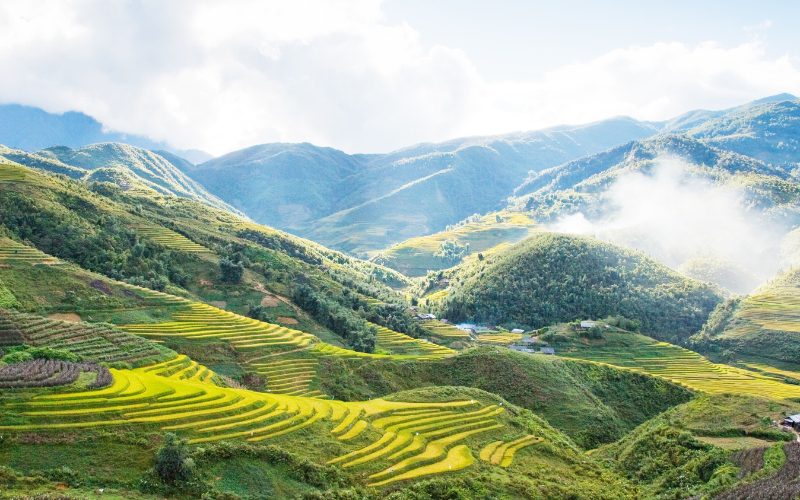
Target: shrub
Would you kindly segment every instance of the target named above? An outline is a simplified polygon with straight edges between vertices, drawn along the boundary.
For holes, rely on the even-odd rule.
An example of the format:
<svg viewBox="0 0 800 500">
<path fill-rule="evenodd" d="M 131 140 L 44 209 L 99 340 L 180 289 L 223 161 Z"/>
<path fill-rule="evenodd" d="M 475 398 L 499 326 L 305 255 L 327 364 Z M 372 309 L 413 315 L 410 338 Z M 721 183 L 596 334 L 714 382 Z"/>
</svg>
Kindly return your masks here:
<svg viewBox="0 0 800 500">
<path fill-rule="evenodd" d="M 192 475 L 193 462 L 188 457 L 185 442 L 172 433 L 166 433 L 164 445 L 159 449 L 156 455 L 154 468 L 160 480 L 165 484 L 174 485 L 175 483 L 188 481 Z"/>
<path fill-rule="evenodd" d="M 19 363 L 28 361 L 32 361 L 33 357 L 29 352 L 25 351 L 16 351 L 5 355 L 0 361 L 10 364 Z"/>
</svg>

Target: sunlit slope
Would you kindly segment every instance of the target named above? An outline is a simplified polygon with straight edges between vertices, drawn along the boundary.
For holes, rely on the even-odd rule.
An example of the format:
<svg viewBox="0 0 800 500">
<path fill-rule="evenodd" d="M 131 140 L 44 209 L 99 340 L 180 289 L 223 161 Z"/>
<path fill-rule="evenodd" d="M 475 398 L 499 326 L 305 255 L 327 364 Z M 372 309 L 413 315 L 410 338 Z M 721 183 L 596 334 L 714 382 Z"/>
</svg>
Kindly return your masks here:
<svg viewBox="0 0 800 500">
<path fill-rule="evenodd" d="M 788 364 L 795 369 L 800 369 L 800 270 L 791 270 L 743 299 L 729 302 L 719 307 L 713 314 L 701 333 L 693 338 L 698 348 L 717 354 L 725 352 L 730 356 L 738 358 L 762 360 L 767 362 Z"/>
<path fill-rule="evenodd" d="M 406 336 L 383 327 L 377 327 L 385 353 L 375 354 L 362 353 L 324 343 L 314 335 L 298 330 L 245 317 L 207 304 L 117 281 L 83 270 L 72 264 L 55 265 L 60 261 L 31 247 L 0 237 L 0 251 L 4 250 L 5 267 L 0 268 L 0 277 L 26 306 L 49 302 L 78 301 L 72 306 L 88 317 L 113 323 L 125 332 L 166 343 L 179 351 L 186 348 L 202 349 L 225 344 L 238 353 L 237 362 L 265 379 L 267 389 L 272 392 L 317 397 L 327 397 L 320 389 L 316 373 L 319 360 L 327 357 L 393 359 L 434 359 L 455 354 L 450 349 Z M 77 328 L 68 324 L 63 327 L 68 334 Z M 146 320 L 140 323 L 129 322 L 131 318 Z M 100 341 L 95 339 L 86 348 L 91 348 Z"/>
<path fill-rule="evenodd" d="M 6 401 L 0 408 L 0 415 L 15 415 L 14 424 L 0 426 L 3 432 L 104 428 L 110 426 L 148 426 L 176 432 L 187 437 L 192 444 L 238 438 L 251 442 L 273 441 L 278 443 L 327 434 L 326 440 L 340 443 L 326 446 L 330 454 L 327 460 L 342 467 L 364 472 L 366 482 L 374 486 L 384 486 L 399 481 L 452 472 L 470 467 L 483 444 L 512 436 L 522 440 L 524 432 L 511 428 L 504 406 L 471 399 L 458 398 L 448 401 L 410 402 L 381 399 L 349 403 L 223 388 L 204 381 L 208 373 L 183 356 L 172 361 L 134 370 L 112 370 L 115 382 L 103 390 L 35 395 L 27 399 Z M 503 467 L 511 464 L 514 455 L 503 454 Z"/>
<path fill-rule="evenodd" d="M 513 244 L 530 236 L 538 229 L 531 217 L 522 213 L 505 211 L 481 216 L 476 220 L 471 220 L 452 228 L 426 236 L 412 238 L 389 248 L 376 254 L 372 260 L 398 271 L 408 276 L 424 276 L 428 271 L 448 268 L 459 263 L 462 259 L 449 259 L 440 255 L 442 245 L 446 242 L 451 241 L 463 246 L 469 245 L 464 255 L 493 252 L 498 246 Z"/>
<path fill-rule="evenodd" d="M 766 397 L 776 399 L 800 399 L 800 386 L 783 383 L 774 377 L 768 375 L 723 364 L 714 363 L 694 352 L 665 342 L 660 342 L 638 334 L 626 333 L 606 332 L 602 340 L 591 341 L 574 339 L 566 343 L 558 342 L 554 343 L 558 355 L 589 360 L 637 370 L 653 375 L 666 378 L 695 390 L 712 394 L 727 393 Z"/>
</svg>

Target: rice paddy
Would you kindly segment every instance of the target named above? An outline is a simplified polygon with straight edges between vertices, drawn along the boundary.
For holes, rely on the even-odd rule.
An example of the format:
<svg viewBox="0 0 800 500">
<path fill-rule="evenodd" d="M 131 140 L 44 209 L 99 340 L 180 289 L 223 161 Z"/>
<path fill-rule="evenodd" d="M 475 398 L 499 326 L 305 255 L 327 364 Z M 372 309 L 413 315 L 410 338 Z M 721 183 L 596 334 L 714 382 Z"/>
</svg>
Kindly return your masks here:
<svg viewBox="0 0 800 500">
<path fill-rule="evenodd" d="M 453 350 L 428 341 L 413 338 L 407 335 L 393 331 L 387 328 L 375 325 L 377 329 L 377 348 L 385 350 L 394 354 L 418 356 L 425 358 L 435 359 L 455 354 Z"/>
<path fill-rule="evenodd" d="M 329 459 L 333 463 L 348 468 L 365 468 L 369 485 L 382 486 L 404 480 L 460 470 L 473 464 L 475 458 L 465 442 L 468 438 L 506 428 L 497 418 L 506 411 L 498 405 L 484 405 L 472 400 L 441 402 L 404 402 L 379 399 L 361 402 L 342 402 L 220 387 L 209 383 L 200 366 L 183 355 L 171 360 L 133 370 L 111 370 L 114 382 L 106 388 L 90 391 L 52 393 L 36 395 L 23 402 L 13 401 L 3 405 L 3 411 L 10 410 L 21 417 L 16 424 L 0 426 L 1 432 L 97 428 L 120 425 L 145 425 L 176 432 L 186 437 L 191 444 L 231 439 L 259 442 L 276 439 L 309 428 L 329 433 L 345 446 L 351 446 L 353 450 Z M 348 444 L 359 440 L 367 433 L 378 438 L 365 446 Z"/>
<path fill-rule="evenodd" d="M 273 350 L 287 350 L 300 347 L 307 347 L 317 340 L 315 336 L 303 332 L 241 316 L 204 303 L 185 301 L 173 312 L 171 321 L 154 323 L 120 325 L 121 329 L 142 336 L 159 338 L 178 337 L 194 340 L 226 341 L 238 350 L 251 351 L 266 348 Z"/>
<path fill-rule="evenodd" d="M 21 264 L 50 264 L 48 265 L 58 264 L 61 262 L 56 258 L 44 253 L 33 247 L 27 246 L 7 238 L 0 237 L 0 264 L 6 263 Z"/>
<path fill-rule="evenodd" d="M 131 227 L 141 236 L 167 248 L 189 253 L 212 253 L 208 249 L 194 242 L 182 235 L 165 227 L 156 225 L 138 224 Z"/>
<path fill-rule="evenodd" d="M 480 342 L 485 343 L 499 345 L 509 345 L 519 341 L 523 338 L 522 334 L 514 333 L 487 333 L 485 334 L 480 334 L 476 337 Z"/>
<path fill-rule="evenodd" d="M 656 341 L 644 336 L 632 334 L 610 334 L 605 334 L 614 339 L 614 346 L 575 343 L 559 348 L 559 355 L 589 360 L 632 369 L 665 378 L 695 390 L 710 393 L 732 393 L 781 399 L 800 398 L 800 386 L 783 383 L 768 375 L 723 364 L 717 364 L 694 352 L 668 343 Z"/>
<path fill-rule="evenodd" d="M 480 453 L 481 460 L 504 467 L 509 467 L 512 463 L 516 452 L 522 448 L 536 444 L 542 441 L 542 438 L 530 435 L 527 435 L 515 440 L 507 442 L 499 441 L 492 442 L 483 448 Z"/>
<path fill-rule="evenodd" d="M 25 169 L 14 165 L 4 163 L 0 165 L 0 182 L 27 182 L 27 175 Z"/>
<path fill-rule="evenodd" d="M 469 341 L 470 337 L 469 333 L 454 326 L 454 325 L 437 320 L 428 320 L 421 323 L 422 327 L 431 333 L 431 335 L 447 342 L 456 341 Z"/>
<path fill-rule="evenodd" d="M 106 325 L 56 320 L 4 309 L 0 314 L 0 344 L 27 344 L 33 346 L 42 346 L 69 351 L 84 359 L 96 362 L 126 362 L 135 365 L 147 364 L 162 360 L 174 353 L 135 336 L 112 328 Z"/>
</svg>

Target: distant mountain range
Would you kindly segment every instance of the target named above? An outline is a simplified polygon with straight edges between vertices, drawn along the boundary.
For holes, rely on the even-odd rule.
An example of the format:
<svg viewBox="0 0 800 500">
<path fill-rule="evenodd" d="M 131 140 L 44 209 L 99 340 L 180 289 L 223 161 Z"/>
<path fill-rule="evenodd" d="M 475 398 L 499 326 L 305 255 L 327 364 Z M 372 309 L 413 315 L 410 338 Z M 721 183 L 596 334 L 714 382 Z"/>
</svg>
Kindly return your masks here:
<svg viewBox="0 0 800 500">
<path fill-rule="evenodd" d="M 191 164 L 186 160 L 170 153 L 163 152 L 159 153 L 127 144 L 117 143 L 99 143 L 74 149 L 64 146 L 56 146 L 33 152 L 0 146 L 0 159 L 19 164 L 67 176 L 73 179 L 89 183 L 94 182 L 109 182 L 117 185 L 124 191 L 148 191 L 158 195 L 184 197 L 238 213 L 234 208 L 210 193 L 183 172 Z"/>
<path fill-rule="evenodd" d="M 74 111 L 58 114 L 49 113 L 39 108 L 14 104 L 0 105 L 0 143 L 12 148 L 28 151 L 35 151 L 54 146 L 65 146 L 73 148 L 104 142 L 117 142 L 154 150 L 167 150 L 193 163 L 205 161 L 211 158 L 210 154 L 197 150 L 177 150 L 162 142 L 154 141 L 145 137 L 108 130 L 97 120 L 83 113 Z"/>
<path fill-rule="evenodd" d="M 101 124 L 82 113 L 49 114 L 35 108 L 12 105 L 0 106 L 0 143 L 23 152 L 4 155 L 14 161 L 82 177 L 86 171 L 70 171 L 68 167 L 88 168 L 80 160 L 85 153 L 95 159 L 100 152 L 81 149 L 91 142 L 125 142 L 148 149 L 171 166 L 169 172 L 150 169 L 148 174 L 135 173 L 145 183 L 202 199 L 212 204 L 226 203 L 257 221 L 311 239 L 331 247 L 360 255 L 376 252 L 412 237 L 433 234 L 476 213 L 483 214 L 508 207 L 519 209 L 534 203 L 537 217 L 558 215 L 588 205 L 585 193 L 601 189 L 620 171 L 664 152 L 684 157 L 703 166 L 771 175 L 783 180 L 791 176 L 800 159 L 800 103 L 793 95 L 781 94 L 721 111 L 696 110 L 663 122 L 646 122 L 620 117 L 580 126 L 568 126 L 496 136 L 464 138 L 416 145 L 385 154 L 352 154 L 306 143 L 257 145 L 196 164 L 202 156 L 180 152 L 140 137 L 103 131 Z M 117 180 L 104 169 L 86 179 Z M 584 193 L 564 206 L 562 193 Z M 20 156 L 45 148 L 46 152 L 22 161 Z M 111 165 L 90 161 L 92 169 Z M 73 154 L 54 145 L 76 148 Z"/>
<path fill-rule="evenodd" d="M 252 147 L 217 158 L 191 169 L 189 174 L 210 191 L 258 221 L 310 238 L 331 247 L 356 253 L 385 248 L 388 244 L 439 230 L 472 214 L 486 212 L 498 207 L 530 171 L 537 171 L 629 141 L 654 135 L 658 129 L 654 125 L 625 118 L 617 118 L 586 125 L 488 137 L 464 138 L 436 144 L 422 144 L 381 155 L 350 155 L 337 150 L 306 144 L 271 144 Z"/>
</svg>

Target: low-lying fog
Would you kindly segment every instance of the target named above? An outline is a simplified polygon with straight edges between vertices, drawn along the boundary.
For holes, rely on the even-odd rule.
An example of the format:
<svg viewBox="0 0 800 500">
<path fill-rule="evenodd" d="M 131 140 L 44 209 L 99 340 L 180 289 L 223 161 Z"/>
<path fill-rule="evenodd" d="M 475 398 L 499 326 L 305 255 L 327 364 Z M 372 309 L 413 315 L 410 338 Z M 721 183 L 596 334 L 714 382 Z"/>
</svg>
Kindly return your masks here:
<svg viewBox="0 0 800 500">
<path fill-rule="evenodd" d="M 717 184 L 692 174 L 691 165 L 676 157 L 660 157 L 648 173 L 633 171 L 619 176 L 601 198 L 604 208 L 601 216 L 590 221 L 582 212 L 564 217 L 550 228 L 556 231 L 588 235 L 644 251 L 662 262 L 697 278 L 715 282 L 737 293 L 746 293 L 772 277 L 789 263 L 781 251 L 788 228 L 769 222 L 757 210 L 750 210 L 743 189 Z"/>
</svg>

